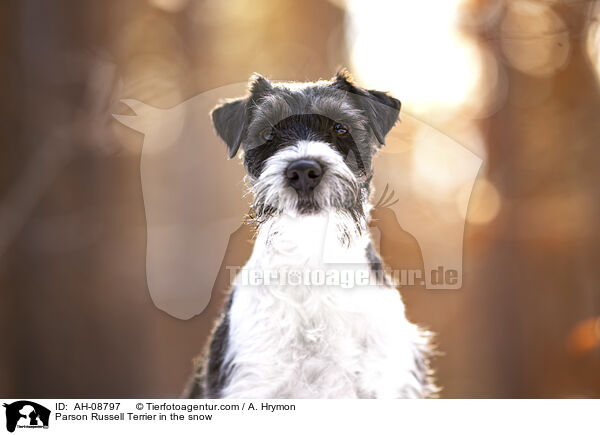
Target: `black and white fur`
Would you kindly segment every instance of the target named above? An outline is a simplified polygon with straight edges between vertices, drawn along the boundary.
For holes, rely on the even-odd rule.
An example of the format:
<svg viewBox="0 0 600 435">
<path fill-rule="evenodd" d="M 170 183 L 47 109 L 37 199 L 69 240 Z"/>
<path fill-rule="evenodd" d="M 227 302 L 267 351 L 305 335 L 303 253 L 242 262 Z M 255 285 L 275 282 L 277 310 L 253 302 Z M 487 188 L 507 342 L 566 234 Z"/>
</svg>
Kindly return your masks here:
<svg viewBox="0 0 600 435">
<path fill-rule="evenodd" d="M 400 102 L 385 93 L 363 89 L 354 84 L 347 73 L 341 71 L 330 81 L 311 83 L 272 83 L 258 74 L 251 79 L 248 96 L 226 102 L 211 112 L 217 133 L 226 142 L 231 158 L 242 148 L 250 190 L 254 197 L 253 212 L 258 227 L 252 256 L 243 268 L 248 271 L 298 270 L 349 271 L 380 275 L 375 284 L 346 287 L 324 283 L 250 285 L 238 274 L 223 312 L 205 352 L 203 365 L 194 375 L 184 395 L 188 397 L 223 398 L 413 398 L 432 397 L 435 393 L 428 362 L 428 334 L 406 320 L 400 294 L 381 273 L 383 266 L 371 243 L 368 230 L 371 163 L 373 156 L 398 118 Z M 306 159 L 316 162 L 323 171 L 316 187 L 304 190 L 293 187 L 287 170 L 293 162 Z"/>
</svg>

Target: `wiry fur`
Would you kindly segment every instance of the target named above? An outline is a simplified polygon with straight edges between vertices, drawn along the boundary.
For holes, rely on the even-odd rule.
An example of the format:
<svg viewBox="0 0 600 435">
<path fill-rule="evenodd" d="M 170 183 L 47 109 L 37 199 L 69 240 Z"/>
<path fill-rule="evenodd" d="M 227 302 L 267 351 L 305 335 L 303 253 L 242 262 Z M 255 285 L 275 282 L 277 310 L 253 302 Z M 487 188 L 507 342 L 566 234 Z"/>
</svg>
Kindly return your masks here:
<svg viewBox="0 0 600 435">
<path fill-rule="evenodd" d="M 302 213 L 313 212 L 320 209 L 348 210 L 349 212 L 358 209 L 362 210 L 362 204 L 367 194 L 366 189 L 362 189 L 350 169 L 345 165 L 342 156 L 325 143 L 313 141 L 300 141 L 295 145 L 277 152 L 266 161 L 265 167 L 258 179 L 252 183 L 251 190 L 255 196 L 253 209 L 260 217 L 271 213 L 275 210 L 297 210 Z M 287 184 L 284 173 L 290 162 L 308 157 L 312 158 L 327 168 L 322 181 L 316 188 L 311 196 L 304 198 L 299 197 L 295 190 Z"/>
<path fill-rule="evenodd" d="M 399 293 L 393 288 L 381 286 L 358 286 L 350 288 L 327 286 L 246 286 L 237 283 L 229 313 L 230 345 L 224 361 L 231 369 L 228 382 L 221 392 L 221 397 L 240 398 L 371 398 L 424 397 L 433 392 L 427 381 L 427 371 L 419 365 L 426 347 L 426 336 L 406 320 Z M 341 269 L 370 271 L 366 256 L 366 248 L 370 241 L 364 230 L 362 234 L 355 230 L 354 223 L 338 212 L 327 212 L 300 218 L 285 214 L 271 219 L 260 227 L 253 254 L 245 267 L 251 270 L 297 269 L 299 264 L 308 269 Z M 349 245 L 343 244 L 342 227 L 351 233 Z"/>
<path fill-rule="evenodd" d="M 209 344 L 204 365 L 193 378 L 187 397 L 228 398 L 376 398 L 429 397 L 435 394 L 428 361 L 428 335 L 406 319 L 400 295 L 387 279 L 345 287 L 335 283 L 280 282 L 250 284 L 243 279 L 245 272 L 292 271 L 352 272 L 353 276 L 375 274 L 383 270 L 382 261 L 372 247 L 368 231 L 369 189 L 372 156 L 397 117 L 401 103 L 383 93 L 365 90 L 354 85 L 346 74 L 340 74 L 333 81 L 302 85 L 292 84 L 273 85 L 260 76 L 254 78 L 247 98 L 229 102 L 215 110 L 213 117 L 218 134 L 225 140 L 232 156 L 242 145 L 258 226 L 257 238 L 251 258 L 237 277 L 228 303 Z M 300 193 L 290 186 L 285 174 L 289 163 L 308 157 L 323 167 L 323 178 L 313 191 Z M 332 127 L 342 122 L 350 134 L 336 135 Z M 261 140 L 265 128 L 272 132 Z"/>
</svg>

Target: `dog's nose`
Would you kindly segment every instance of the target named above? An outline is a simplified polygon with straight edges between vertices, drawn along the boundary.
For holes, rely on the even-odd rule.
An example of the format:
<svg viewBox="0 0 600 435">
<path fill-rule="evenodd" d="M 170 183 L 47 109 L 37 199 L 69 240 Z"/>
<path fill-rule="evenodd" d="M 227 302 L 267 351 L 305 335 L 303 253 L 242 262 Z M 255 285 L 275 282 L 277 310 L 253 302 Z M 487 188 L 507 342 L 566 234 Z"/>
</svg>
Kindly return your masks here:
<svg viewBox="0 0 600 435">
<path fill-rule="evenodd" d="M 297 192 L 308 193 L 318 185 L 322 178 L 323 170 L 321 166 L 317 161 L 310 159 L 301 159 L 293 162 L 286 168 L 286 175 L 290 184 Z"/>
</svg>

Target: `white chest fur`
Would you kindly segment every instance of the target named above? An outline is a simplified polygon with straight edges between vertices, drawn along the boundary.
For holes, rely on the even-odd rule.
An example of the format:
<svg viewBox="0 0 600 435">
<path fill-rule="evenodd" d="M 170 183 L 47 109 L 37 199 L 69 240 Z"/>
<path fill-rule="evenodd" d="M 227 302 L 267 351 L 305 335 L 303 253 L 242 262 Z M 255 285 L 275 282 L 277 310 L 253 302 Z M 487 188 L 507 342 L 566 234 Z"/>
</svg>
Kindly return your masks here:
<svg viewBox="0 0 600 435">
<path fill-rule="evenodd" d="M 406 320 L 400 295 L 396 289 L 363 280 L 371 274 L 366 252 L 369 241 L 368 230 L 358 231 L 353 221 L 336 212 L 325 212 L 317 215 L 303 216 L 282 215 L 271 219 L 260 227 L 252 257 L 237 277 L 229 317 L 228 349 L 224 359 L 233 367 L 221 397 L 240 398 L 289 398 L 420 397 L 426 393 L 421 374 L 421 347 L 425 340 L 416 326 Z M 271 273 L 270 283 L 248 283 L 248 275 Z M 295 274 L 293 280 L 281 271 Z"/>
</svg>

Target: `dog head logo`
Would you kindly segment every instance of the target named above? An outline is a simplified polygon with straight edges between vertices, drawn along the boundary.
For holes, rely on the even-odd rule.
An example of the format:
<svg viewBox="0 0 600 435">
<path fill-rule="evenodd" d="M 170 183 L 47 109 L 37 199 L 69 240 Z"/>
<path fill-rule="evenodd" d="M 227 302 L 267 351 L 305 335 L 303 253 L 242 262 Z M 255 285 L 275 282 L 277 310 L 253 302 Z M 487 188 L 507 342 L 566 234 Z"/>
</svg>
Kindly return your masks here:
<svg viewBox="0 0 600 435">
<path fill-rule="evenodd" d="M 48 428 L 49 424 L 49 419 L 51 411 L 43 406 L 31 401 L 22 400 L 8 404 L 4 404 L 6 416 L 6 427 L 9 432 L 14 432 L 16 428 Z"/>
<path fill-rule="evenodd" d="M 203 311 L 210 299 L 212 288 L 223 261 L 231 234 L 239 228 L 251 205 L 243 180 L 246 175 L 241 159 L 233 158 L 241 147 L 243 158 L 254 151 L 251 144 L 242 140 L 249 130 L 242 110 L 239 117 L 228 117 L 227 124 L 237 124 L 225 132 L 232 132 L 232 137 L 223 137 L 228 147 L 217 137 L 209 114 L 218 102 L 244 102 L 243 98 L 231 99 L 248 93 L 248 83 L 238 83 L 202 93 L 169 109 L 158 109 L 135 100 L 121 100 L 134 111 L 136 115 L 113 115 L 123 124 L 145 135 L 141 156 L 141 180 L 147 223 L 147 249 L 146 268 L 149 291 L 154 302 L 159 308 L 178 318 L 187 319 Z M 462 245 L 468 200 L 483 160 L 452 139 L 403 111 L 401 123 L 390 130 L 384 141 L 381 132 L 373 131 L 377 141 L 377 156 L 371 163 L 371 155 L 361 161 L 360 150 L 351 157 L 356 164 L 372 165 L 376 199 L 372 227 L 376 247 L 390 264 L 385 251 L 400 252 L 408 246 L 417 250 L 424 288 L 458 289 L 462 286 Z M 329 119 L 332 115 L 327 110 L 308 114 L 305 107 L 287 108 L 277 113 L 278 119 L 265 119 L 273 125 L 302 115 Z M 354 100 L 366 97 L 369 111 L 383 116 L 391 109 L 370 96 L 353 94 Z M 262 83 L 262 91 L 267 91 L 268 80 L 255 78 L 250 85 L 251 91 Z M 408 263 L 391 261 L 393 267 L 404 268 Z M 431 167 L 427 167 L 427 159 L 437 162 Z M 418 131 L 417 137 L 405 133 L 409 131 Z M 466 196 L 466 200 L 457 202 L 458 195 Z"/>
</svg>

